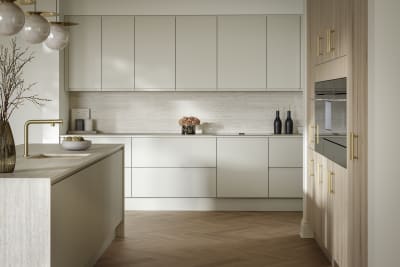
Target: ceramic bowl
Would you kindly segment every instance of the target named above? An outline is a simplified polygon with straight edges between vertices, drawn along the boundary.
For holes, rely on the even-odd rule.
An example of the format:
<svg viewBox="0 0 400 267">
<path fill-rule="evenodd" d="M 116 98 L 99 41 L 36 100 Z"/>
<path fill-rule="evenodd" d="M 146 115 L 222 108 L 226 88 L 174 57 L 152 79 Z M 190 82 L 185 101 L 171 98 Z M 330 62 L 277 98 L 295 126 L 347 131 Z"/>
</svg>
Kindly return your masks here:
<svg viewBox="0 0 400 267">
<path fill-rule="evenodd" d="M 67 150 L 74 151 L 80 151 L 87 150 L 91 145 L 91 141 L 87 140 L 83 141 L 63 141 L 62 143 L 62 147 Z"/>
</svg>

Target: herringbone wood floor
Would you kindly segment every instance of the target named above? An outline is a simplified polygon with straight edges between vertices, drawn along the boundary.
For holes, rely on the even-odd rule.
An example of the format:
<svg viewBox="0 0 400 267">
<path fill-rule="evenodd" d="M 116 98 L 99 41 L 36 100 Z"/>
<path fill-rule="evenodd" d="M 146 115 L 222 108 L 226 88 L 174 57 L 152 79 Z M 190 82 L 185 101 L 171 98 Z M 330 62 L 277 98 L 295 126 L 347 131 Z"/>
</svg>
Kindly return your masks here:
<svg viewBox="0 0 400 267">
<path fill-rule="evenodd" d="M 298 233 L 302 213 L 286 212 L 127 212 L 126 217 L 126 239 L 114 241 L 96 265 L 97 267 L 112 266 L 136 266 L 157 267 L 161 266 L 176 267 L 182 266 L 187 267 L 252 266 L 259 267 L 329 267 L 328 262 L 313 240 L 300 238 Z"/>
</svg>

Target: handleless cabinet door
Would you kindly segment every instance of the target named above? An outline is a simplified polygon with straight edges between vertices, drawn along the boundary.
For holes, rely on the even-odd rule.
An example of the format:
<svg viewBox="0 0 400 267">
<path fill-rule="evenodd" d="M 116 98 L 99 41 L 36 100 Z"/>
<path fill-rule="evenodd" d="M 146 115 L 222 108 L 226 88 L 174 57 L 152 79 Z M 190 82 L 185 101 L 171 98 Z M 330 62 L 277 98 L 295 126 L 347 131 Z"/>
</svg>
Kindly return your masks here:
<svg viewBox="0 0 400 267">
<path fill-rule="evenodd" d="M 216 16 L 178 16 L 176 19 L 176 86 L 177 90 L 197 90 L 216 90 L 216 23 Z"/>
<path fill-rule="evenodd" d="M 268 138 L 240 138 L 218 138 L 217 143 L 217 196 L 228 198 L 268 198 Z"/>
<path fill-rule="evenodd" d="M 124 168 L 125 173 L 125 183 L 124 185 L 125 197 L 132 197 L 132 169 L 130 168 Z"/>
<path fill-rule="evenodd" d="M 269 168 L 269 198 L 303 198 L 303 168 Z"/>
<path fill-rule="evenodd" d="M 279 90 L 285 90 L 296 89 L 300 90 L 301 86 L 301 22 L 301 17 L 298 15 L 269 15 L 267 18 L 267 56 L 268 60 L 267 71 L 267 85 L 268 89 Z"/>
<path fill-rule="evenodd" d="M 131 148 L 132 144 L 131 141 L 132 139 L 128 137 L 85 137 L 86 140 L 90 140 L 94 144 L 123 144 L 124 146 L 124 152 L 125 152 L 124 156 L 125 164 L 124 162 L 124 167 L 130 167 L 132 166 L 132 162 L 131 158 L 132 158 Z"/>
<path fill-rule="evenodd" d="M 266 16 L 218 16 L 218 90 L 266 90 Z"/>
<path fill-rule="evenodd" d="M 102 87 L 103 91 L 113 91 L 117 90 L 120 91 L 133 90 L 134 86 L 134 16 L 102 16 Z"/>
<path fill-rule="evenodd" d="M 192 168 L 196 167 L 203 168 L 216 168 L 216 139 L 212 137 L 150 137 L 148 138 L 133 138 L 132 145 L 132 157 L 133 167 L 146 168 Z"/>
<path fill-rule="evenodd" d="M 269 160 L 269 167 L 292 167 L 301 168 L 303 165 L 303 142 L 302 137 L 271 137 L 269 140 L 270 155 Z"/>
<path fill-rule="evenodd" d="M 154 90 L 175 91 L 175 16 L 135 16 L 135 89 L 144 91 L 149 90 Z"/>
<path fill-rule="evenodd" d="M 101 90 L 101 16 L 68 16 L 66 19 L 80 24 L 76 27 L 70 27 L 70 42 L 67 50 L 67 54 L 69 83 L 68 87 L 70 91 L 97 91 Z"/>
</svg>

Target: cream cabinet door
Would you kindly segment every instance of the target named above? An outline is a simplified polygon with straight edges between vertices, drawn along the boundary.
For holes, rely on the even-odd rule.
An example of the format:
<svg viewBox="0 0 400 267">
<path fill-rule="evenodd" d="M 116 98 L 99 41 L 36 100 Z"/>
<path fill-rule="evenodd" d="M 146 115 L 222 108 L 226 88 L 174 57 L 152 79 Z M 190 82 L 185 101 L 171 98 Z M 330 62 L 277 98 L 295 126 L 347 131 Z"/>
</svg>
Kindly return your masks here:
<svg viewBox="0 0 400 267">
<path fill-rule="evenodd" d="M 150 168 L 183 168 L 206 167 L 216 167 L 216 139 L 212 137 L 158 137 L 151 137 L 147 138 L 133 138 L 132 147 L 132 157 L 133 167 Z"/>
<path fill-rule="evenodd" d="M 297 15 L 267 15 L 267 88 L 270 90 L 301 90 L 301 16 Z"/>
<path fill-rule="evenodd" d="M 269 198 L 303 198 L 303 168 L 269 168 Z"/>
<path fill-rule="evenodd" d="M 175 16 L 135 16 L 135 90 L 162 90 L 166 91 L 175 90 Z"/>
<path fill-rule="evenodd" d="M 217 44 L 216 35 L 216 16 L 176 16 L 176 88 L 180 91 L 209 91 L 216 90 L 216 42 Z"/>
<path fill-rule="evenodd" d="M 124 146 L 124 152 L 125 152 L 124 156 L 125 164 L 124 162 L 124 167 L 130 167 L 132 166 L 132 162 L 131 157 L 132 159 L 131 150 L 131 146 L 132 146 L 131 142 L 131 138 L 127 137 L 94 137 L 90 136 L 92 137 L 85 137 L 86 140 L 90 140 L 94 144 L 123 144 Z"/>
<path fill-rule="evenodd" d="M 269 149 L 270 153 L 269 158 L 269 167 L 288 167 L 301 168 L 303 165 L 303 142 L 302 137 L 270 137 L 269 140 Z"/>
<path fill-rule="evenodd" d="M 268 138 L 240 138 L 217 138 L 217 196 L 221 198 L 268 198 Z"/>
<path fill-rule="evenodd" d="M 218 16 L 218 90 L 233 90 L 248 91 L 266 90 L 266 16 Z"/>
<path fill-rule="evenodd" d="M 122 91 L 133 90 L 134 86 L 134 16 L 103 16 L 102 19 L 102 91 Z"/>
<path fill-rule="evenodd" d="M 133 186 L 133 197 L 203 197 L 216 197 L 216 168 L 133 168 Z"/>
<path fill-rule="evenodd" d="M 71 91 L 97 91 L 101 90 L 101 16 L 67 16 L 66 20 L 79 23 L 79 26 L 69 28 L 70 34 L 70 42 L 66 52 L 66 61 L 68 72 L 68 83 L 67 87 Z"/>
<path fill-rule="evenodd" d="M 125 182 L 124 186 L 125 196 L 127 198 L 132 197 L 132 169 L 130 168 L 126 168 L 124 169 L 125 173 L 124 174 L 125 178 Z"/>
</svg>

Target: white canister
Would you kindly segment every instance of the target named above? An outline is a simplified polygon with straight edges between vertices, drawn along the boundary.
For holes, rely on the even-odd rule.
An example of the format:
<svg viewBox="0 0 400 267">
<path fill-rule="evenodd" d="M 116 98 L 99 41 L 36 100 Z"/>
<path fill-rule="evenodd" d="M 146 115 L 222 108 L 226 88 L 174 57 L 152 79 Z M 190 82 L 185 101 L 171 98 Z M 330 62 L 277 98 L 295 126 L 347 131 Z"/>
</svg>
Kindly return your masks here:
<svg viewBox="0 0 400 267">
<path fill-rule="evenodd" d="M 91 119 L 85 119 L 84 127 L 85 131 L 93 131 L 93 120 Z"/>
</svg>

